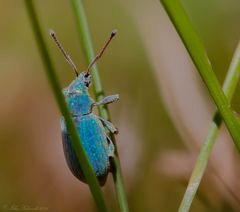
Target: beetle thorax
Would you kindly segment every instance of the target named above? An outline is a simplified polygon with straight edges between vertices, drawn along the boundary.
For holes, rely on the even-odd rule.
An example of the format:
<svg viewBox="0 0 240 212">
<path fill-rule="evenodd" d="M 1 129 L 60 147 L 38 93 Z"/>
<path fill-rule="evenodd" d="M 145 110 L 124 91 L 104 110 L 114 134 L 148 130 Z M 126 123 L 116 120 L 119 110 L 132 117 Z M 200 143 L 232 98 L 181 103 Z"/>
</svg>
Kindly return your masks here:
<svg viewBox="0 0 240 212">
<path fill-rule="evenodd" d="M 81 94 L 70 94 L 72 95 L 68 95 L 66 99 L 69 107 L 70 107 L 71 113 L 74 115 L 84 115 L 90 113 L 92 108 L 93 101 L 89 95 Z"/>
</svg>

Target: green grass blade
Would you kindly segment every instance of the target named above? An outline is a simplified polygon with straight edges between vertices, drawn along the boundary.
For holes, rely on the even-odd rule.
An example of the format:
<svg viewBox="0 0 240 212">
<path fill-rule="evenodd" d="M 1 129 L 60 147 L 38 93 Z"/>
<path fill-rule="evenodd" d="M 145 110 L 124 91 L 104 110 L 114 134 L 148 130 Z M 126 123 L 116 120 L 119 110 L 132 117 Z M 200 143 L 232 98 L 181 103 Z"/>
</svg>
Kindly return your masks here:
<svg viewBox="0 0 240 212">
<path fill-rule="evenodd" d="M 71 136 L 73 146 L 76 151 L 77 156 L 80 164 L 89 186 L 96 203 L 99 211 L 107 211 L 99 184 L 87 157 L 82 146 L 74 123 L 72 119 L 63 95 L 61 91 L 61 88 L 57 78 L 55 70 L 50 58 L 46 45 L 44 41 L 43 36 L 33 3 L 31 0 L 25 0 L 27 10 L 38 46 L 44 64 L 47 77 L 51 86 L 60 110 L 64 117 L 67 125 L 68 130 Z"/>
<path fill-rule="evenodd" d="M 219 83 L 213 71 L 206 53 L 203 46 L 200 41 L 189 20 L 179 0 L 161 0 L 162 4 L 167 12 L 171 20 L 182 40 L 198 71 L 201 76 L 213 99 L 221 116 L 227 127 L 232 137 L 236 147 L 240 152 L 240 124 L 235 116 L 227 99 L 223 92 Z"/>
<path fill-rule="evenodd" d="M 205 141 L 201 148 L 200 153 L 197 160 L 190 179 L 185 193 L 183 199 L 179 208 L 179 212 L 184 212 L 189 211 L 191 205 L 200 183 L 203 175 L 205 171 L 208 161 L 210 155 L 216 138 L 219 131 L 219 128 L 222 122 L 222 118 L 218 111 L 216 111 L 214 116 Z M 240 43 L 239 43 L 236 50 L 234 55 L 230 66 L 223 86 L 223 90 L 225 94 L 229 101 L 232 99 L 233 95 L 238 83 L 240 74 Z"/>
<path fill-rule="evenodd" d="M 80 35 L 81 43 L 83 47 L 84 53 L 86 58 L 86 62 L 89 64 L 93 59 L 95 57 L 90 34 L 86 17 L 83 4 L 81 0 L 71 0 L 76 21 L 78 30 Z M 116 151 L 116 155 L 114 158 L 115 171 L 113 171 L 113 176 L 115 188 L 117 195 L 119 204 L 121 211 L 127 212 L 128 210 L 128 206 L 126 197 L 124 189 L 123 180 L 121 172 L 120 162 L 119 159 L 114 135 L 111 135 L 111 138 L 115 145 Z M 104 97 L 104 93 L 101 82 L 97 66 L 94 66 L 92 70 L 93 88 L 96 99 L 96 100 L 100 100 Z M 99 112 L 100 116 L 108 120 L 110 120 L 110 116 L 108 108 L 105 106 L 101 106 L 103 107 L 99 107 Z"/>
</svg>

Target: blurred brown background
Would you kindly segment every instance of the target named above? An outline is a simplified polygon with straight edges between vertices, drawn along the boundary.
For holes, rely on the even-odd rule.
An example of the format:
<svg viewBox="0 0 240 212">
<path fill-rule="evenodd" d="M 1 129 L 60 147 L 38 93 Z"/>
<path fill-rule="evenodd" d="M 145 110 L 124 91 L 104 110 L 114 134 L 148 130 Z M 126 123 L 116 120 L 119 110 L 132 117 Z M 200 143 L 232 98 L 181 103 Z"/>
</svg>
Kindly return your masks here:
<svg viewBox="0 0 240 212">
<path fill-rule="evenodd" d="M 210 97 L 169 20 L 158 1 L 128 0 L 108 0 L 96 1 L 84 1 L 94 45 L 96 51 L 100 48 L 111 30 L 116 27 L 119 31 L 118 36 L 99 63 L 102 80 L 106 94 L 119 93 L 121 98 L 119 102 L 110 106 L 113 121 L 120 131 L 117 139 L 129 203 L 130 211 L 176 211 L 183 196 L 200 145 L 204 140 L 215 108 Z M 73 177 L 67 167 L 63 154 L 60 132 L 59 120 L 60 114 L 43 71 L 43 67 L 33 35 L 23 1 L 12 1 L 2 0 L 0 5 L 0 117 L 0 211 L 11 206 L 41 207 L 50 211 L 95 211 L 93 200 L 87 186 Z M 222 84 L 232 55 L 240 37 L 240 2 L 236 0 L 189 1 L 183 0 L 182 2 L 206 48 L 216 74 Z M 210 164 L 191 209 L 193 211 L 240 211 L 239 158 L 232 141 L 224 127 L 223 127 L 214 149 Z M 48 29 L 52 27 L 80 70 L 86 68 L 74 21 L 70 3 L 62 0 L 46 1 L 35 0 L 35 3 L 49 49 L 63 87 L 68 85 L 74 77 L 71 69 L 48 36 Z M 108 204 L 111 211 L 118 211 L 111 175 L 103 190 Z M 239 85 L 233 101 L 233 110 L 240 111 Z"/>
</svg>

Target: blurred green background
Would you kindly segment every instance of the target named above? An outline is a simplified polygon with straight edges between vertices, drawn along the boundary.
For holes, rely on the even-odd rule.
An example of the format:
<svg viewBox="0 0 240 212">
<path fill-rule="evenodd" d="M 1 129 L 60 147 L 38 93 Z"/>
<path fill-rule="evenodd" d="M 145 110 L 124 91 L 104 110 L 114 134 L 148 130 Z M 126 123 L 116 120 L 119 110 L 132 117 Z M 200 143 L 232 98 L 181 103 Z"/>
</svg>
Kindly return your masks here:
<svg viewBox="0 0 240 212">
<path fill-rule="evenodd" d="M 176 211 L 182 198 L 201 143 L 205 137 L 215 108 L 204 86 L 159 1 L 127 0 L 115 1 L 105 0 L 99 1 L 84 1 L 95 50 L 99 50 L 113 28 L 117 28 L 119 32 L 117 37 L 102 59 L 98 63 L 106 95 L 120 93 L 120 101 L 110 106 L 113 121 L 120 131 L 117 140 L 123 171 L 130 211 Z M 0 211 L 12 206 L 41 207 L 50 211 L 94 211 L 95 207 L 88 187 L 73 177 L 67 167 L 63 154 L 59 122 L 60 114 L 47 81 L 23 1 L 13 1 L 1 0 L 0 5 L 0 91 Z M 205 46 L 218 79 L 222 83 L 235 48 L 240 37 L 240 2 L 236 0 L 208 0 L 197 1 L 183 0 L 182 2 L 193 24 Z M 191 211 L 240 211 L 239 157 L 225 128 L 222 127 L 209 166 L 192 207 Z M 70 3 L 62 0 L 42 1 L 36 0 L 35 3 L 51 56 L 54 62 L 62 87 L 67 86 L 74 77 L 72 71 L 48 35 L 48 28 L 54 29 L 62 43 L 81 71 L 86 67 L 74 20 Z M 103 189 L 110 211 L 118 211 L 112 178 L 109 174 L 107 185 Z M 240 112 L 239 85 L 232 103 L 235 111 Z"/>
</svg>

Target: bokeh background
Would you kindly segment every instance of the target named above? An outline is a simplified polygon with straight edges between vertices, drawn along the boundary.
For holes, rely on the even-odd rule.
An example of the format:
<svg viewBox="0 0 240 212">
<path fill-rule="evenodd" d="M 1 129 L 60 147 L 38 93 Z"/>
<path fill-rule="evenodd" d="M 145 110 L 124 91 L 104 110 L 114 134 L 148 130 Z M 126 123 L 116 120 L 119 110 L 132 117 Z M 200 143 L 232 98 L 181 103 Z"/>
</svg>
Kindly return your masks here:
<svg viewBox="0 0 240 212">
<path fill-rule="evenodd" d="M 211 99 L 180 40 L 158 0 L 145 1 L 141 0 L 99 0 L 84 1 L 94 45 L 96 51 L 100 48 L 113 28 L 118 28 L 119 34 L 98 64 L 106 94 L 119 93 L 121 98 L 119 102 L 110 106 L 113 122 L 120 130 L 117 140 L 123 172 L 130 211 L 177 211 L 183 195 L 200 146 L 206 135 L 215 108 Z M 50 211 L 96 211 L 88 186 L 74 178 L 68 169 L 63 154 L 59 122 L 60 114 L 44 72 L 40 56 L 33 35 L 23 1 L 13 1 L 1 0 L 0 5 L 0 166 L 0 211 L 11 206 L 41 207 Z M 218 79 L 222 83 L 235 48 L 240 37 L 240 0 L 205 0 L 199 1 L 181 0 L 207 51 Z M 239 156 L 227 131 L 223 125 L 215 146 L 208 168 L 192 206 L 191 211 L 240 211 Z M 65 0 L 36 0 L 35 3 L 51 56 L 54 62 L 62 87 L 67 86 L 75 76 L 48 35 L 48 29 L 52 27 L 80 70 L 86 67 L 74 20 L 70 3 Z M 118 211 L 112 178 L 109 174 L 107 185 L 103 189 L 106 200 L 111 211 Z M 238 85 L 232 104 L 235 111 L 240 112 L 240 88 Z"/>
</svg>

